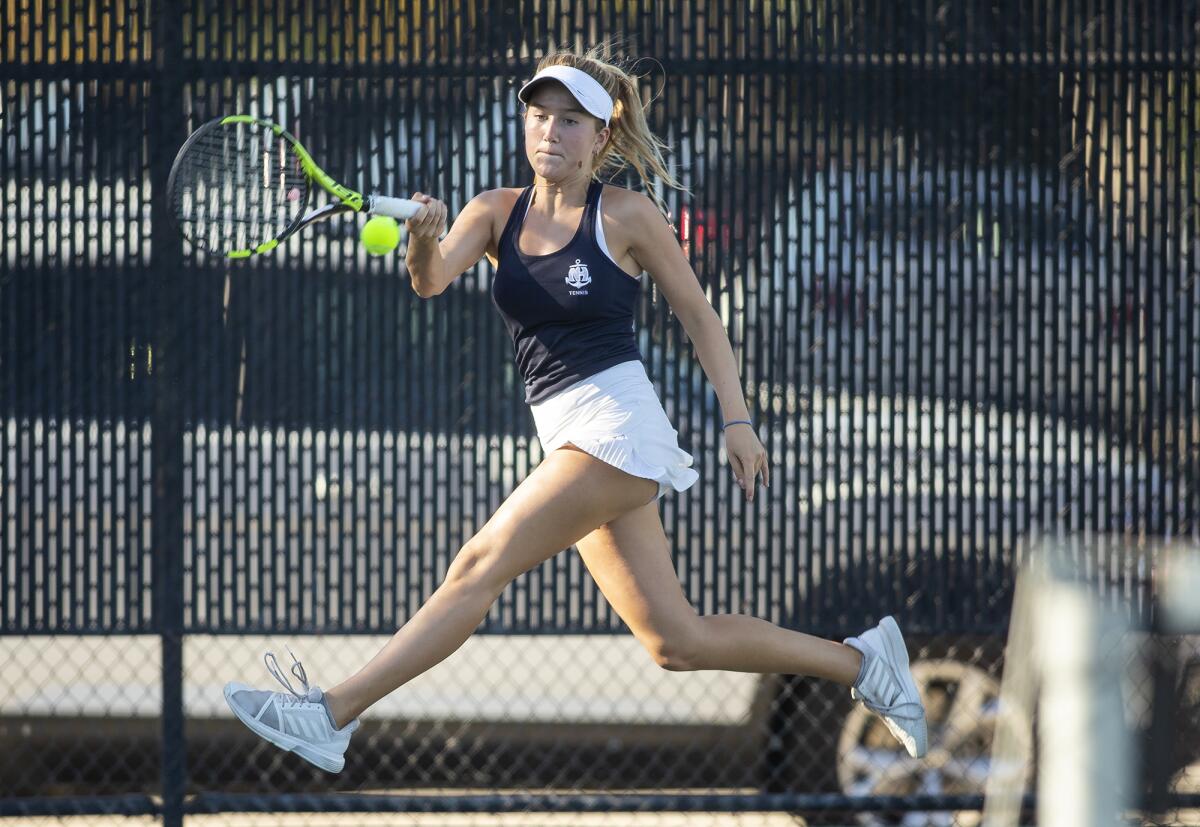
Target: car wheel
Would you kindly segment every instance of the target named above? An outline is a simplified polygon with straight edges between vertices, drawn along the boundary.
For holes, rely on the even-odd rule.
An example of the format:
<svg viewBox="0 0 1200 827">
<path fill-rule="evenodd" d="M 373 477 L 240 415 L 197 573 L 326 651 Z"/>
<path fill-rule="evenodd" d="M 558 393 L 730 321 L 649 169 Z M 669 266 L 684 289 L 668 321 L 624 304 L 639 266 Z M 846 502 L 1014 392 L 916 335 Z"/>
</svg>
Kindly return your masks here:
<svg viewBox="0 0 1200 827">
<path fill-rule="evenodd" d="M 911 670 L 925 704 L 929 731 L 928 754 L 922 759 L 912 759 L 876 715 L 857 703 L 845 719 L 838 742 L 838 777 L 842 791 L 848 795 L 982 795 L 991 766 L 991 747 L 997 721 L 999 682 L 979 667 L 949 659 L 914 661 Z M 861 813 L 858 818 L 864 825 L 956 825 L 963 827 L 979 824 L 982 815 L 975 811 L 890 813 Z M 1029 790 L 1031 771 L 1027 766 L 1024 779 L 1025 789 Z"/>
</svg>

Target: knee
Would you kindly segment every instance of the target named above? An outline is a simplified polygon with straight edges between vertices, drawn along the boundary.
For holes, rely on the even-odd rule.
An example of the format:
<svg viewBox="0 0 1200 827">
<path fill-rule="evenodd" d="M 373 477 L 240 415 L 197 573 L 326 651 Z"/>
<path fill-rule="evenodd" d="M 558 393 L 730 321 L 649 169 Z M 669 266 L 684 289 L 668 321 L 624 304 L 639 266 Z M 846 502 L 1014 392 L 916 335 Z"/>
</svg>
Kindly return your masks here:
<svg viewBox="0 0 1200 827">
<path fill-rule="evenodd" d="M 470 541 L 462 547 L 450 563 L 444 580 L 444 584 L 454 588 L 479 589 L 494 592 L 497 597 L 507 584 L 507 580 L 501 577 L 495 563 L 498 554 L 488 544 L 476 541 Z"/>
<path fill-rule="evenodd" d="M 666 671 L 680 672 L 700 669 L 702 651 L 700 637 L 691 629 L 681 629 L 666 633 L 656 634 L 643 638 L 642 642 L 656 664 Z"/>
</svg>

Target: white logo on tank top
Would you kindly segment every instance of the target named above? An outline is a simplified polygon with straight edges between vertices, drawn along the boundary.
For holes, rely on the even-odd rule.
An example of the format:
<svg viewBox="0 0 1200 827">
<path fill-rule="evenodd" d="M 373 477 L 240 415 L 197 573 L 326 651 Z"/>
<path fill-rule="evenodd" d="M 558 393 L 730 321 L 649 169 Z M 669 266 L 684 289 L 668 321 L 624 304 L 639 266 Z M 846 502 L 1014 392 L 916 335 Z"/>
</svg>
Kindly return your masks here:
<svg viewBox="0 0 1200 827">
<path fill-rule="evenodd" d="M 591 281 L 587 264 L 581 264 L 579 259 L 576 259 L 575 264 L 568 269 L 568 273 L 565 279 L 566 284 L 577 289 L 568 291 L 568 295 L 587 295 L 588 291 L 580 288 L 586 287 Z"/>
</svg>

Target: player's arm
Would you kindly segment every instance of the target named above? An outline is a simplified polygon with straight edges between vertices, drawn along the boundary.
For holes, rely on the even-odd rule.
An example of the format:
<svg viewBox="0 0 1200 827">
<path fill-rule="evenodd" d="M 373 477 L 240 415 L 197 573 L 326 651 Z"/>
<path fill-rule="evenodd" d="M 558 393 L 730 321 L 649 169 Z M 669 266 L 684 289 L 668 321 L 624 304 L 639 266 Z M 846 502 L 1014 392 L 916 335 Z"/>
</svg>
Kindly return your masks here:
<svg viewBox="0 0 1200 827">
<path fill-rule="evenodd" d="M 414 193 L 413 200 L 425 201 L 425 207 L 406 222 L 409 238 L 406 260 L 414 291 L 423 298 L 429 298 L 443 292 L 454 279 L 473 266 L 483 257 L 491 240 L 493 229 L 493 204 L 497 191 L 486 191 L 475 196 L 460 212 L 445 239 L 437 240 L 445 224 L 446 208 L 444 203 L 430 196 Z"/>
<path fill-rule="evenodd" d="M 644 194 L 628 191 L 622 201 L 621 224 L 629 229 L 630 253 L 641 267 L 650 275 L 693 340 L 703 324 L 712 321 L 721 326 L 720 320 L 702 288 L 689 262 L 666 220 L 652 200 Z"/>
<path fill-rule="evenodd" d="M 726 421 L 749 418 L 731 344 L 723 323 L 704 292 L 689 262 L 665 219 L 654 203 L 642 193 L 629 193 L 622 208 L 621 224 L 629 228 L 630 252 L 642 268 L 649 273 L 683 326 L 697 356 L 717 395 Z"/>
</svg>

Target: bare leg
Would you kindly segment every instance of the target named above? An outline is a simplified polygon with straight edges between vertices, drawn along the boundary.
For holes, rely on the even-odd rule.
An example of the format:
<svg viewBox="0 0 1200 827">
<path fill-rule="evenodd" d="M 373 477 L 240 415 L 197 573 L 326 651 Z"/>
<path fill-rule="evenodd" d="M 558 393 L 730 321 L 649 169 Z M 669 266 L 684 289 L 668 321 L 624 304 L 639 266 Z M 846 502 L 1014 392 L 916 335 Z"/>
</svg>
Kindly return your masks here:
<svg viewBox="0 0 1200 827">
<path fill-rule="evenodd" d="M 593 531 L 577 543 L 581 556 L 603 594 L 659 664 L 670 670 L 715 669 L 746 672 L 809 675 L 852 686 L 859 673 L 862 656 L 856 649 L 834 641 L 783 628 L 754 616 L 727 614 L 699 617 L 685 596 L 678 579 L 656 504 L 636 509 Z"/>
<path fill-rule="evenodd" d="M 348 679 L 325 692 L 327 702 L 338 729 L 351 721 L 380 699 L 443 660 L 459 648 L 481 623 L 497 595 L 474 584 L 446 581 L 438 588 L 415 614 L 362 669 Z"/>
<path fill-rule="evenodd" d="M 510 580 L 571 545 L 594 528 L 646 503 L 658 489 L 654 481 L 634 477 L 571 446 L 552 451 L 518 486 L 485 525 L 455 557 L 444 581 L 426 602 L 365 666 L 351 677 L 324 693 L 338 729 L 345 725 L 383 697 L 448 657 L 473 633 Z"/>
<path fill-rule="evenodd" d="M 693 669 L 714 669 L 745 672 L 807 675 L 835 681 L 846 686 L 852 686 L 861 668 L 862 655 L 857 649 L 838 642 L 783 628 L 756 617 L 741 615 L 714 615 L 699 617 L 702 646 L 697 648 L 691 664 Z"/>
</svg>

